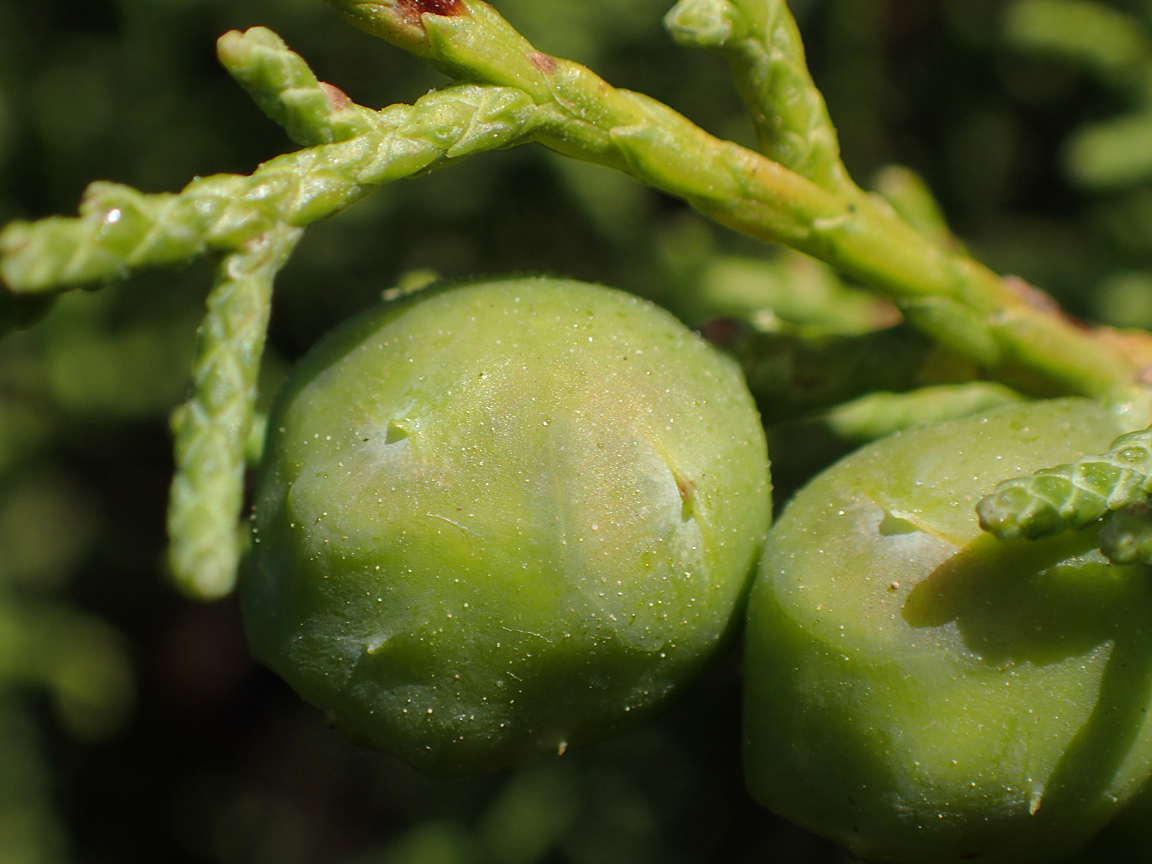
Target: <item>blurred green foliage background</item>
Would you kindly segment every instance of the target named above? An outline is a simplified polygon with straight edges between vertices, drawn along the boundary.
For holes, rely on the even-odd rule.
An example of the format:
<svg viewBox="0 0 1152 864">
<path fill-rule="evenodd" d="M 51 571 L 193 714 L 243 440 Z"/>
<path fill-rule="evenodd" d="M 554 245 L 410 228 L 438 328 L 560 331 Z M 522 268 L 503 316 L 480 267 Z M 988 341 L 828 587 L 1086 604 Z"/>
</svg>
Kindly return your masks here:
<svg viewBox="0 0 1152 864">
<path fill-rule="evenodd" d="M 739 774 L 739 647 L 659 723 L 620 740 L 510 774 L 448 782 L 427 780 L 390 757 L 356 749 L 327 729 L 321 716 L 247 658 L 235 604 L 194 605 L 165 585 L 163 515 L 171 463 L 166 416 L 185 394 L 193 337 L 210 279 L 210 261 L 63 298 L 43 321 L 0 342 L 0 863 L 203 864 L 605 864 L 844 861 L 843 853 L 763 812 L 746 797 Z M 850 171 L 864 185 L 890 162 L 908 165 L 928 180 L 959 236 L 986 263 L 1046 287 L 1074 313 L 1122 326 L 1152 326 L 1152 4 L 1144 0 L 795 0 L 815 79 L 826 95 Z M 177 190 L 197 174 L 241 172 L 292 146 L 214 62 L 214 39 L 226 30 L 261 24 L 274 28 L 328 80 L 369 106 L 412 100 L 443 80 L 407 56 L 346 26 L 319 0 L 0 0 L 0 221 L 73 212 L 90 180 L 112 179 L 150 191 Z M 768 249 L 708 224 L 680 204 L 599 168 L 568 163 L 540 149 L 490 155 L 385 189 L 332 222 L 313 228 L 279 283 L 263 392 L 268 399 L 287 366 L 324 331 L 387 289 L 433 271 L 445 277 L 544 272 L 600 281 L 655 298 L 695 324 L 717 315 L 751 315 L 796 270 Z M 495 6 L 545 51 L 583 61 L 614 83 L 660 97 L 713 132 L 746 143 L 752 134 L 720 59 L 677 49 L 659 26 L 667 0 L 496 0 Z M 1103 842 L 1100 861 L 1135 853 L 1129 831 L 1140 815 Z"/>
</svg>

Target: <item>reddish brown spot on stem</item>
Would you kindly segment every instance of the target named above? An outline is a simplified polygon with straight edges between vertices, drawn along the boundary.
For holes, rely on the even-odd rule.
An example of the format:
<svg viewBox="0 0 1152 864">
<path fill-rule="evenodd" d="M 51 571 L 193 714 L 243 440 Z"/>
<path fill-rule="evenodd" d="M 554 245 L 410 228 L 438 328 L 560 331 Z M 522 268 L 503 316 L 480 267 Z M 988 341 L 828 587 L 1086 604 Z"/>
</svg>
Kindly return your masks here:
<svg viewBox="0 0 1152 864">
<path fill-rule="evenodd" d="M 1136 372 L 1137 379 L 1140 383 L 1152 385 L 1152 334 L 1138 330 L 1115 330 L 1111 328 L 1103 327 L 1093 331 L 1092 336 L 1119 352 Z"/>
<path fill-rule="evenodd" d="M 468 12 L 462 0 L 399 0 L 396 6 L 397 10 L 408 19 L 417 24 L 423 14 L 429 14 L 447 17 L 460 16 Z"/>
<path fill-rule="evenodd" d="M 551 56 L 541 52 L 533 51 L 526 55 L 530 62 L 538 69 L 548 76 L 556 71 L 556 62 Z"/>
<path fill-rule="evenodd" d="M 1070 315 L 1046 292 L 1015 276 L 1007 276 L 1001 281 L 1005 288 L 1012 294 L 1020 299 L 1030 307 L 1042 313 L 1062 320 L 1070 326 L 1082 331 L 1092 331 L 1092 326 L 1081 320 Z"/>
<path fill-rule="evenodd" d="M 339 88 L 326 82 L 320 82 L 320 86 L 325 92 L 328 97 L 330 105 L 334 111 L 339 111 L 348 108 L 352 103 L 350 97 Z"/>
<path fill-rule="evenodd" d="M 1016 276 L 1007 276 L 1002 280 L 1005 288 L 1012 294 L 1022 300 L 1031 307 L 1047 314 L 1056 314 L 1062 311 L 1058 303 L 1046 292 L 1039 288 Z"/>
</svg>

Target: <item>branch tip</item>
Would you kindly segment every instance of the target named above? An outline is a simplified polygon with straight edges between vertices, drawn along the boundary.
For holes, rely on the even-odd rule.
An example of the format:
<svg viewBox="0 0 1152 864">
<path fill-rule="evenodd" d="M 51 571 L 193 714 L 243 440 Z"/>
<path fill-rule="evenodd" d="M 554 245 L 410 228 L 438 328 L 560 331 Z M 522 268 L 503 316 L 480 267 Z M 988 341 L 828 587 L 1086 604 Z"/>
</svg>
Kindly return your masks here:
<svg viewBox="0 0 1152 864">
<path fill-rule="evenodd" d="M 243 39 L 243 34 L 238 30 L 233 29 L 226 32 L 217 39 L 216 45 L 218 58 L 223 62 L 228 58 L 235 55 L 238 48 L 238 42 Z"/>
<path fill-rule="evenodd" d="M 319 82 L 319 86 L 327 95 L 333 111 L 340 111 L 348 109 L 354 105 L 353 100 L 342 90 L 336 86 L 326 82 Z"/>
</svg>

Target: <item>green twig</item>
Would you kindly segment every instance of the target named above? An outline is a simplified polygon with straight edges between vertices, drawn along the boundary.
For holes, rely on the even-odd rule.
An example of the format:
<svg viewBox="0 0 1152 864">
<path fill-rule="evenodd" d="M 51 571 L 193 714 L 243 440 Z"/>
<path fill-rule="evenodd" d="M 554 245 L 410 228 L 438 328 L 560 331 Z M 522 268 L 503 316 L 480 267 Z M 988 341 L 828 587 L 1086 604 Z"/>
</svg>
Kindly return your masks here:
<svg viewBox="0 0 1152 864">
<path fill-rule="evenodd" d="M 674 310 L 685 322 L 695 326 L 719 318 L 745 320 L 763 332 L 799 330 L 809 335 L 818 333 L 851 335 L 864 334 L 900 323 L 900 315 L 891 304 L 873 294 L 845 284 L 836 271 L 811 257 L 782 248 L 779 253 L 758 258 L 716 255 L 701 259 L 690 279 L 684 279 L 684 288 L 677 292 Z"/>
<path fill-rule="evenodd" d="M 1114 511 L 1142 502 L 1152 491 L 1152 429 L 1124 434 L 1116 439 L 1105 454 L 1085 456 L 1073 463 L 1042 469 L 1029 477 L 1016 478 L 999 483 L 994 492 L 980 501 L 977 510 L 983 529 L 1002 539 L 1035 539 L 1056 534 L 1066 530 L 1083 528 Z"/>
<path fill-rule="evenodd" d="M 880 170 L 873 179 L 872 184 L 875 191 L 883 197 L 906 222 L 941 247 L 958 251 L 962 250 L 962 245 L 952 232 L 939 205 L 927 184 L 917 173 L 903 166 L 889 165 Z"/>
<path fill-rule="evenodd" d="M 799 30 L 784 0 L 681 0 L 665 17 L 665 24 L 679 44 L 720 51 L 729 62 L 740 91 L 756 126 L 761 153 L 824 188 L 854 197 L 861 194 L 841 162 L 837 136 L 823 97 L 809 75 Z"/>
<path fill-rule="evenodd" d="M 1020 396 L 1009 388 L 990 382 L 970 381 L 951 384 L 939 384 L 900 392 L 870 391 L 818 413 L 791 419 L 769 428 L 769 450 L 772 455 L 774 494 L 784 501 L 815 474 L 866 442 L 885 437 L 896 432 L 983 412 L 995 406 L 1019 400 Z M 915 386 L 910 373 L 898 386 Z"/>
<path fill-rule="evenodd" d="M 1113 514 L 1099 534 L 1100 549 L 1112 563 L 1123 565 L 1139 562 L 1152 565 L 1152 509 L 1148 500 L 1144 499 L 1121 509 Z"/>
<path fill-rule="evenodd" d="M 184 591 L 200 599 L 214 599 L 232 591 L 242 548 L 238 523 L 243 501 L 243 479 L 253 423 L 256 385 L 270 310 L 273 279 L 289 258 L 303 230 L 280 225 L 221 260 L 216 283 L 209 296 L 207 314 L 197 334 L 197 350 L 192 372 L 193 390 L 190 399 L 173 414 L 172 425 L 175 439 L 176 471 L 171 487 L 168 516 L 170 543 L 169 558 L 175 581 Z"/>
<path fill-rule="evenodd" d="M 329 0 L 357 24 L 412 51 L 466 82 L 426 96 L 413 106 L 394 106 L 376 114 L 368 133 L 273 159 L 249 177 L 221 175 L 196 180 L 177 195 L 148 196 L 113 184 L 93 184 L 77 219 L 12 224 L 0 236 L 0 272 L 16 292 L 45 292 L 115 277 L 136 268 L 180 262 L 210 249 L 233 249 L 282 221 L 299 227 L 336 213 L 377 185 L 476 152 L 537 140 L 561 152 L 626 171 L 649 185 L 679 196 L 718 221 L 756 237 L 783 242 L 823 260 L 889 296 L 919 328 L 1006 380 L 1027 369 L 1045 382 L 1035 389 L 1112 396 L 1131 387 L 1139 371 L 1111 340 L 1066 320 L 1043 295 L 1018 281 L 1003 280 L 973 260 L 929 242 L 877 197 L 827 189 L 763 156 L 711 136 L 665 106 L 643 95 L 615 89 L 583 67 L 539 53 L 490 7 L 478 0 L 398 0 L 393 4 Z M 315 90 L 300 74 L 284 74 L 290 87 L 260 86 L 267 94 Z M 279 49 L 256 46 L 280 58 L 266 66 L 299 70 Z M 243 55 L 225 46 L 226 57 Z"/>
<path fill-rule="evenodd" d="M 47 304 L 60 290 L 128 275 L 133 271 L 185 261 L 214 249 L 225 253 L 199 334 L 191 399 L 173 415 L 177 465 L 169 506 L 170 562 L 177 585 L 190 594 L 207 600 L 231 591 L 243 545 L 238 528 L 245 460 L 258 448 L 253 445 L 255 385 L 267 324 L 273 278 L 294 249 L 304 226 L 338 212 L 378 185 L 476 153 L 527 141 L 547 118 L 527 96 L 516 89 L 460 84 L 428 95 L 411 106 L 395 105 L 377 113 L 348 102 L 334 89 L 319 83 L 303 61 L 270 32 L 259 28 L 220 39 L 220 58 L 263 107 L 299 141 L 324 143 L 268 161 L 251 176 L 219 175 L 195 180 L 178 194 L 148 195 L 121 185 L 95 182 L 87 191 L 79 218 L 10 224 L 0 235 L 0 270 L 10 290 L 0 294 L 0 324 L 18 323 L 25 310 Z"/>
<path fill-rule="evenodd" d="M 1023 397 L 1011 389 L 992 382 L 970 382 L 921 388 L 906 393 L 874 392 L 830 410 L 822 421 L 838 438 L 858 442 L 872 441 L 894 433 L 971 415 L 1003 405 L 1021 401 Z"/>
<path fill-rule="evenodd" d="M 515 89 L 464 84 L 428 94 L 413 105 L 395 105 L 373 114 L 373 124 L 365 133 L 344 141 L 310 148 L 269 160 L 250 176 L 220 174 L 194 180 L 178 194 L 147 195 L 129 187 L 103 182 L 93 183 L 86 192 L 78 218 L 55 217 L 35 222 L 13 222 L 0 233 L 0 275 L 14 293 L 43 294 L 125 276 L 136 270 L 184 262 L 212 250 L 231 251 L 283 223 L 300 228 L 341 211 L 379 185 L 428 170 L 478 152 L 510 146 L 530 139 L 542 114 L 525 94 Z"/>
<path fill-rule="evenodd" d="M 714 138 L 671 109 L 641 94 L 615 89 L 584 67 L 538 51 L 481 0 L 328 0 L 355 24 L 428 60 L 459 81 L 414 103 L 374 112 L 353 104 L 335 88 L 324 84 L 269 30 L 228 34 L 219 42 L 220 58 L 266 112 L 309 148 L 268 161 L 250 176 L 218 175 L 195 180 L 178 194 L 148 195 L 118 184 L 93 183 L 76 218 L 12 223 L 0 233 L 0 273 L 8 287 L 0 299 L 0 328 L 20 323 L 60 291 L 221 250 L 225 256 L 202 333 L 193 397 L 175 418 L 179 467 L 172 502 L 173 567 L 182 586 L 205 597 L 228 590 L 238 549 L 235 531 L 242 461 L 252 424 L 252 389 L 266 322 L 271 283 L 306 225 L 339 212 L 376 186 L 483 151 L 538 141 L 564 154 L 619 169 L 656 188 L 681 197 L 703 213 L 750 236 L 781 242 L 820 259 L 890 298 L 913 324 L 984 373 L 1043 391 L 1111 397 L 1130 396 L 1149 357 L 1146 340 L 1072 323 L 1044 294 L 1017 280 L 1001 278 L 945 242 L 936 242 L 879 197 L 862 193 L 845 173 L 823 101 L 807 74 L 796 26 L 780 0 L 684 0 L 669 18 L 680 37 L 727 52 L 756 118 L 765 155 Z M 789 354 L 756 349 L 759 365 Z M 843 398 L 841 390 L 812 399 L 823 406 Z M 892 389 L 870 380 L 867 389 Z M 967 367 L 962 379 L 981 374 Z"/>
<path fill-rule="evenodd" d="M 997 377 L 1012 378 L 1024 370 L 1042 379 L 1050 390 L 1100 396 L 1129 394 L 1141 370 L 1109 338 L 1068 320 L 1044 294 L 1018 280 L 1003 279 L 968 257 L 932 244 L 879 198 L 829 190 L 761 155 L 711 136 L 669 108 L 641 94 L 615 89 L 582 66 L 539 53 L 489 6 L 479 0 L 400 0 L 392 5 L 364 0 L 328 0 L 353 23 L 422 57 L 459 79 L 517 88 L 544 112 L 536 139 L 563 153 L 623 170 L 654 187 L 683 198 L 704 214 L 751 236 L 781 242 L 817 257 L 890 297 L 916 325 L 948 347 L 971 358 Z"/>
<path fill-rule="evenodd" d="M 370 132 L 375 120 L 375 112 L 354 103 L 338 88 L 319 81 L 303 59 L 288 48 L 279 36 L 267 28 L 255 27 L 244 32 L 232 31 L 218 39 L 217 50 L 219 60 L 266 114 L 285 129 L 294 142 L 307 146 L 336 143 Z"/>
</svg>

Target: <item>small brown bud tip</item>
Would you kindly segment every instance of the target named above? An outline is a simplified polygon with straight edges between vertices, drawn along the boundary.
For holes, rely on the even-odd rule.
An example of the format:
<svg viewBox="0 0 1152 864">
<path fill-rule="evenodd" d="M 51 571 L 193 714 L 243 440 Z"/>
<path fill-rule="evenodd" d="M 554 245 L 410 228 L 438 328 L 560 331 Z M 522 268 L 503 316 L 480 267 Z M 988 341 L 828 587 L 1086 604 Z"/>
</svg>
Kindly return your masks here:
<svg viewBox="0 0 1152 864">
<path fill-rule="evenodd" d="M 352 101 L 348 95 L 339 88 L 326 82 L 319 82 L 319 86 L 324 90 L 334 111 L 339 111 L 344 110 L 352 105 Z"/>
<path fill-rule="evenodd" d="M 556 71 L 556 62 L 552 57 L 544 53 L 536 51 L 532 51 L 526 55 L 530 62 L 538 69 L 546 75 L 551 74 Z"/>
<path fill-rule="evenodd" d="M 1005 289 L 1010 293 L 1020 299 L 1033 309 L 1049 314 L 1058 314 L 1061 310 L 1059 304 L 1045 291 L 1032 285 L 1020 277 L 1009 275 L 1002 280 Z"/>
</svg>

